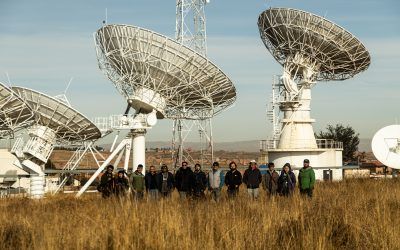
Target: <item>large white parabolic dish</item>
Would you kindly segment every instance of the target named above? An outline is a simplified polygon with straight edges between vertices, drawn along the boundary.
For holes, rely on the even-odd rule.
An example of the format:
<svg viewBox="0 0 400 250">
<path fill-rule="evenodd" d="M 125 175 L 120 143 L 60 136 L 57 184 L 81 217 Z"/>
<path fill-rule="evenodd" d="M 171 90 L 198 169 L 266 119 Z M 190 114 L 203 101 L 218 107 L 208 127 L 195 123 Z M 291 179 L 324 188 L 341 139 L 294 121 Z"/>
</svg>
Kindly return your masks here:
<svg viewBox="0 0 400 250">
<path fill-rule="evenodd" d="M 53 130 L 56 134 L 58 139 L 65 141 L 80 141 L 95 140 L 101 138 L 101 131 L 91 121 L 78 111 L 56 99 L 40 92 L 26 88 L 20 87 L 12 87 L 12 90 L 16 92 L 25 102 L 27 102 L 34 112 L 35 116 L 35 122 L 39 125 L 47 127 Z"/>
<path fill-rule="evenodd" d="M 96 50 L 100 68 L 113 83 L 119 91 L 139 113 L 148 113 L 155 109 L 159 118 L 165 117 L 169 118 L 200 119 L 209 118 L 232 105 L 236 99 L 236 90 L 230 79 L 213 63 L 193 50 L 165 36 L 149 30 L 133 26 L 116 24 L 103 26 L 95 34 Z"/>
<path fill-rule="evenodd" d="M 400 169 L 400 125 L 391 125 L 383 128 L 378 131 L 374 136 L 372 140 L 371 147 L 372 145 L 372 150 L 376 158 L 382 163 L 388 167 L 398 169 Z"/>
<path fill-rule="evenodd" d="M 292 61 L 311 67 L 315 74 L 316 80 L 345 80 L 367 69 L 371 61 L 369 53 L 365 46 L 352 34 L 340 26 L 320 16 L 305 11 L 288 8 L 271 8 L 259 14 L 258 25 L 261 37 L 266 47 L 277 61 L 281 64 L 284 65 Z M 290 73 L 295 77 L 303 78 L 303 72 L 297 69 Z M 300 55 L 302 61 L 296 61 L 296 54 Z"/>
</svg>

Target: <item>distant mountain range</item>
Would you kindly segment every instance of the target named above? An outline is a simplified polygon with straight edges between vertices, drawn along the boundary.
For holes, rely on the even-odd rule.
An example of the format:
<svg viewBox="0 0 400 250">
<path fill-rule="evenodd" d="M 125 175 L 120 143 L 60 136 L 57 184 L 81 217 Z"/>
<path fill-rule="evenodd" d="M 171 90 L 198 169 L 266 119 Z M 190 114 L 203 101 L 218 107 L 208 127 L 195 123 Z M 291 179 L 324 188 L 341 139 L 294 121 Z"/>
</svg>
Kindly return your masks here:
<svg viewBox="0 0 400 250">
<path fill-rule="evenodd" d="M 214 151 L 222 150 L 229 151 L 234 151 L 255 152 L 259 152 L 259 140 L 251 140 L 249 141 L 223 142 L 214 142 Z M 147 148 L 171 148 L 171 141 L 149 141 L 145 143 Z M 361 138 L 359 146 L 359 151 L 371 152 L 371 139 Z M 197 142 L 186 142 L 184 146 L 188 149 L 190 148 L 194 150 L 198 150 L 201 148 L 201 144 Z M 110 148 L 110 143 L 105 145 L 100 145 L 106 148 Z"/>
</svg>

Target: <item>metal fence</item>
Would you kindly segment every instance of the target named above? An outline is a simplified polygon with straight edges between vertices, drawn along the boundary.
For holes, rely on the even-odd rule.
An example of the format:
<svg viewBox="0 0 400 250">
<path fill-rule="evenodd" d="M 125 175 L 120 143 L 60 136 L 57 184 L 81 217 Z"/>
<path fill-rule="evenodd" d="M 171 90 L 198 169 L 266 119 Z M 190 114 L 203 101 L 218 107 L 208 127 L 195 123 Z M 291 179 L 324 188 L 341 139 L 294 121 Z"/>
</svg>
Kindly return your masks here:
<svg viewBox="0 0 400 250">
<path fill-rule="evenodd" d="M 332 139 L 316 139 L 316 144 L 318 149 L 343 149 L 343 142 L 336 141 Z M 279 140 L 261 140 L 260 143 L 260 151 L 267 151 L 271 149 L 276 149 L 278 148 Z M 304 141 L 298 141 L 298 143 L 296 143 L 296 141 L 291 144 L 296 145 L 304 145 L 306 141 L 302 140 Z M 297 149 L 296 147 L 292 147 L 292 145 L 291 145 L 290 149 Z M 298 149 L 303 149 L 299 147 Z"/>
</svg>

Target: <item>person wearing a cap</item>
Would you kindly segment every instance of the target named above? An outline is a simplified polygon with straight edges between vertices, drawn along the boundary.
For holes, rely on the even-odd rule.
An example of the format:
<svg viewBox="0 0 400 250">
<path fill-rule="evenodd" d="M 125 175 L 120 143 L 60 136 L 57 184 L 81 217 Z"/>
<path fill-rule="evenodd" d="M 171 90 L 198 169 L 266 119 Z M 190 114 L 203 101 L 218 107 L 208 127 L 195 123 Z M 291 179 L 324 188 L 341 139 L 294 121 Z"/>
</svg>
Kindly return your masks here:
<svg viewBox="0 0 400 250">
<path fill-rule="evenodd" d="M 277 194 L 278 184 L 279 174 L 274 170 L 275 166 L 273 162 L 269 162 L 271 163 L 268 163 L 268 169 L 264 175 L 263 178 L 263 189 L 267 191 L 268 195 L 275 195 Z"/>
<path fill-rule="evenodd" d="M 106 169 L 106 170 L 101 177 L 100 182 L 100 184 L 97 189 L 98 189 L 98 191 L 102 193 L 102 197 L 105 198 L 106 198 L 110 197 L 113 192 L 114 194 L 115 184 L 115 178 L 113 172 L 114 168 L 112 165 L 108 165 Z"/>
<path fill-rule="evenodd" d="M 164 164 L 163 164 L 161 168 L 161 172 L 157 174 L 157 187 L 160 193 L 163 198 L 167 198 L 170 197 L 174 187 L 174 178 L 172 174 L 168 170 L 168 166 Z"/>
<path fill-rule="evenodd" d="M 283 196 L 289 196 L 293 194 L 295 188 L 296 182 L 296 178 L 293 172 L 289 163 L 286 163 L 283 167 L 278 182 L 278 193 Z"/>
<path fill-rule="evenodd" d="M 212 170 L 209 172 L 208 177 L 209 189 L 211 193 L 213 201 L 219 202 L 221 193 L 222 181 L 221 175 L 221 171 L 219 168 L 219 164 L 218 162 L 214 162 L 212 166 Z"/>
<path fill-rule="evenodd" d="M 244 172 L 243 179 L 243 183 L 245 183 L 247 187 L 248 194 L 251 199 L 257 199 L 259 195 L 259 186 L 262 181 L 262 176 L 260 171 L 257 167 L 257 164 L 255 160 L 251 160 L 253 161 L 250 161 L 249 168 Z"/>
<path fill-rule="evenodd" d="M 143 166 L 144 165 L 140 164 L 136 167 L 138 168 L 132 173 L 130 177 L 131 193 L 134 199 L 134 200 L 138 201 L 143 199 L 144 198 L 145 184 L 145 178 L 142 172 L 143 172 Z"/>
<path fill-rule="evenodd" d="M 315 181 L 315 173 L 311 166 L 308 164 L 310 163 L 308 159 L 304 159 L 303 163 L 303 167 L 299 172 L 298 178 L 299 184 L 300 193 L 303 195 L 306 195 L 311 198 L 313 194 L 313 192 Z"/>
</svg>

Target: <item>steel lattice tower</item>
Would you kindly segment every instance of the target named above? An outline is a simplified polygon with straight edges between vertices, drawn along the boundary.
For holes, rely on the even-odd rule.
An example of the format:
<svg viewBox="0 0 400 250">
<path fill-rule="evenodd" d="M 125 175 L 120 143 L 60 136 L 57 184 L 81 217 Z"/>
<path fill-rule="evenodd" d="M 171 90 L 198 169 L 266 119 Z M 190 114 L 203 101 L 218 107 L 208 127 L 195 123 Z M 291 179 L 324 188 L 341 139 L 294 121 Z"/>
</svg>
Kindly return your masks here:
<svg viewBox="0 0 400 250">
<path fill-rule="evenodd" d="M 177 41 L 191 48 L 203 56 L 207 55 L 205 6 L 210 0 L 176 0 L 176 32 L 175 37 Z M 194 160 L 187 151 L 184 150 L 184 142 L 187 136 L 194 127 L 197 127 L 201 143 L 200 156 L 202 165 L 205 163 L 211 163 L 214 157 L 213 152 L 212 123 L 212 118 L 187 121 L 181 119 L 174 120 L 173 131 L 173 139 L 172 144 L 173 150 L 172 157 L 175 163 L 175 167 L 180 166 L 183 160 L 191 162 Z M 176 147 L 176 141 L 179 141 L 177 156 L 175 151 Z"/>
<path fill-rule="evenodd" d="M 176 34 L 175 36 L 177 41 L 193 49 L 204 56 L 208 55 L 207 54 L 206 35 L 206 27 L 205 6 L 208 1 L 204 0 L 176 0 Z"/>
</svg>

